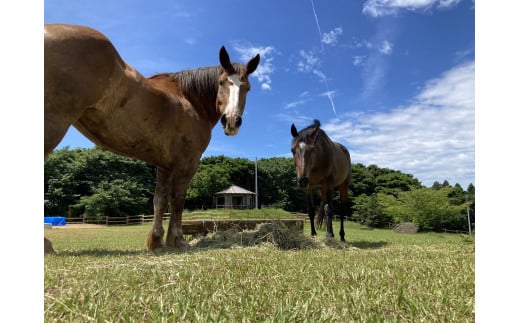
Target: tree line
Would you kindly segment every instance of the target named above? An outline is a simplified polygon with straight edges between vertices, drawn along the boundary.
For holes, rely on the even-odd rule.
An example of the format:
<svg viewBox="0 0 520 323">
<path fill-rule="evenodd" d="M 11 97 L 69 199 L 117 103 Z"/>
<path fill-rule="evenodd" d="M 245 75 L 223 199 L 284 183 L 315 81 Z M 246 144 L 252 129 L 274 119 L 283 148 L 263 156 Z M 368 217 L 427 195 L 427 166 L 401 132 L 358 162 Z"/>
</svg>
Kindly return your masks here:
<svg viewBox="0 0 520 323">
<path fill-rule="evenodd" d="M 85 216 L 94 219 L 105 216 L 121 216 L 153 213 L 153 198 L 155 187 L 155 166 L 146 163 L 114 154 L 97 147 L 90 149 L 70 149 L 66 147 L 50 153 L 44 164 L 44 176 L 45 194 L 44 209 L 45 215 L 59 215 L 71 217 Z M 425 187 L 412 175 L 395 170 L 357 163 L 352 165 L 353 180 L 349 190 L 349 201 L 347 215 L 371 227 L 386 227 L 403 222 L 413 222 L 422 230 L 468 230 L 467 213 L 469 209 L 472 223 L 474 222 L 475 198 L 475 189 L 472 183 L 464 190 L 458 183 L 453 186 L 445 180 L 442 184 L 436 181 L 431 187 Z M 224 156 L 202 157 L 197 173 L 193 178 L 187 193 L 185 204 L 186 209 L 212 208 L 213 194 L 234 184 L 255 192 L 255 162 L 244 158 L 231 158 Z M 274 157 L 259 159 L 256 164 L 259 206 L 279 208 L 289 211 L 306 213 L 306 206 L 303 192 L 296 186 L 296 173 L 292 158 Z M 315 192 L 316 205 L 319 205 L 319 194 Z M 335 202 L 339 203 L 339 194 L 335 192 Z"/>
</svg>

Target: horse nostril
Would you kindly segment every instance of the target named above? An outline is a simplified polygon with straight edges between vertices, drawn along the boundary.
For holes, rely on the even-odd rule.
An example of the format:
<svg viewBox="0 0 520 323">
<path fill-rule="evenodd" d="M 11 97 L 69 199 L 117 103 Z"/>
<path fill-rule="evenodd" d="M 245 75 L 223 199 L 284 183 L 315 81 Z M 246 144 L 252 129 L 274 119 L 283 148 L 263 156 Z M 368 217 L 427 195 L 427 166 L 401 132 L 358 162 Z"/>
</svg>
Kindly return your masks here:
<svg viewBox="0 0 520 323">
<path fill-rule="evenodd" d="M 242 118 L 239 116 L 236 117 L 236 121 L 235 125 L 237 129 L 238 128 L 241 126 L 242 122 Z"/>
<path fill-rule="evenodd" d="M 220 121 L 221 121 L 222 126 L 225 127 L 227 120 L 225 115 L 223 115 Z"/>
</svg>

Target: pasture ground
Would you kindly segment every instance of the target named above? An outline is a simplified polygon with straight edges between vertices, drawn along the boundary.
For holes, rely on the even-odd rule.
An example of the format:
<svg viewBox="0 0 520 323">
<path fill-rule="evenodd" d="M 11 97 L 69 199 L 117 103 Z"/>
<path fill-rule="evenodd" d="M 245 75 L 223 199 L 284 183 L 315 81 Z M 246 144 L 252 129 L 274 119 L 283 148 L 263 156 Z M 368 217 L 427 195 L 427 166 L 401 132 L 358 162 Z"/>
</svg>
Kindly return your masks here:
<svg viewBox="0 0 520 323">
<path fill-rule="evenodd" d="M 151 224 L 128 226 L 73 228 L 66 230 L 45 230 L 45 236 L 51 240 L 57 253 L 45 256 L 44 318 L 46 322 L 92 321 L 158 322 L 191 321 L 235 321 L 347 322 L 376 322 L 383 321 L 418 322 L 473 322 L 475 318 L 475 239 L 466 235 L 437 233 L 401 234 L 390 230 L 370 229 L 353 222 L 346 223 L 347 246 L 326 239 L 324 230 L 318 230 L 318 237 L 309 237 L 309 226 L 307 221 L 303 233 L 322 247 L 299 250 L 281 250 L 267 242 L 253 247 L 203 248 L 193 247 L 185 251 L 173 250 L 146 252 L 145 241 Z M 231 213 L 227 214 L 206 213 L 218 218 L 259 215 Z M 202 214 L 186 214 L 185 218 L 201 218 Z M 337 242 L 339 222 L 334 222 Z"/>
</svg>

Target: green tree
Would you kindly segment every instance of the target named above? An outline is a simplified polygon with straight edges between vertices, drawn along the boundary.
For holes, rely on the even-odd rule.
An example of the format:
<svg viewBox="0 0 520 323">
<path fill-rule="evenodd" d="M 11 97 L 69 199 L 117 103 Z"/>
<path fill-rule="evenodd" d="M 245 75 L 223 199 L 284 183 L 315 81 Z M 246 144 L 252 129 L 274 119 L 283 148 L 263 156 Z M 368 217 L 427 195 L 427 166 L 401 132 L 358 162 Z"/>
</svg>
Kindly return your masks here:
<svg viewBox="0 0 520 323">
<path fill-rule="evenodd" d="M 56 150 L 49 155 L 44 164 L 45 205 L 45 214 L 52 215 L 79 216 L 84 212 L 84 206 L 79 199 L 95 194 L 97 186 L 102 182 L 111 182 L 118 179 L 124 182 L 135 183 L 144 189 L 147 199 L 142 207 L 152 213 L 153 207 L 153 195 L 155 187 L 155 166 L 146 163 L 114 154 L 97 147 L 90 149 L 80 149 L 70 150 L 66 147 L 60 150 Z M 141 207 L 128 214 L 140 214 Z"/>
<path fill-rule="evenodd" d="M 296 182 L 296 173 L 292 158 L 287 158 L 275 157 L 277 158 L 261 159 L 258 162 L 258 166 L 259 200 L 261 204 L 282 208 L 288 211 L 294 211 L 305 212 L 305 198 L 302 190 L 297 187 Z"/>
<path fill-rule="evenodd" d="M 111 181 L 101 181 L 94 189 L 94 193 L 89 196 L 85 196 L 81 197 L 79 205 L 83 207 L 85 214 L 88 218 L 98 219 L 105 216 L 111 216 L 113 217 L 142 214 L 148 211 L 147 207 L 147 202 L 149 198 L 149 194 L 146 188 L 141 184 L 135 182 L 118 179 Z"/>
<path fill-rule="evenodd" d="M 386 210 L 389 205 L 393 204 L 395 199 L 392 195 L 388 195 L 380 193 L 376 193 L 369 196 L 363 194 L 355 198 L 354 210 L 353 214 L 354 218 L 358 218 L 362 224 L 364 224 L 370 227 L 381 228 L 390 227 L 393 223 L 393 218 Z"/>
<path fill-rule="evenodd" d="M 190 209 L 194 209 L 212 207 L 213 199 L 213 194 L 226 188 L 231 186 L 229 169 L 225 168 L 224 165 L 213 163 L 214 164 L 201 163 L 196 174 L 193 177 L 187 192 L 185 206 Z"/>
<path fill-rule="evenodd" d="M 386 210 L 394 219 L 396 223 L 407 222 L 412 222 L 417 225 L 420 230 L 425 231 L 431 231 L 429 230 L 439 231 L 443 229 L 458 230 L 464 230 L 468 227 L 464 223 L 464 218 L 461 214 L 466 205 L 451 205 L 448 195 L 451 190 L 448 186 L 438 190 L 427 188 L 416 189 L 410 191 L 400 192 L 395 204 L 387 207 Z"/>
</svg>

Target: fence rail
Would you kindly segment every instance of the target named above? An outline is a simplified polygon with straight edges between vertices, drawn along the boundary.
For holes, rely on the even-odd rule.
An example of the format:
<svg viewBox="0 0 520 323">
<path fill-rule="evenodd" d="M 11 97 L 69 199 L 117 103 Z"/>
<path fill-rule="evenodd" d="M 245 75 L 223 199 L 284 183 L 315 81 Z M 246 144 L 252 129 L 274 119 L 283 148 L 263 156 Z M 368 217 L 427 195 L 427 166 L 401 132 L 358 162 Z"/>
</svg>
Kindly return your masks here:
<svg viewBox="0 0 520 323">
<path fill-rule="evenodd" d="M 87 224 L 92 224 L 115 225 L 121 225 L 142 224 L 148 222 L 152 222 L 155 215 L 133 215 L 135 216 L 117 217 L 111 217 L 107 216 L 94 219 L 90 219 L 86 217 L 67 217 L 66 220 L 68 224 L 76 224 L 80 223 Z M 164 213 L 163 219 L 169 219 L 170 213 Z"/>
</svg>

